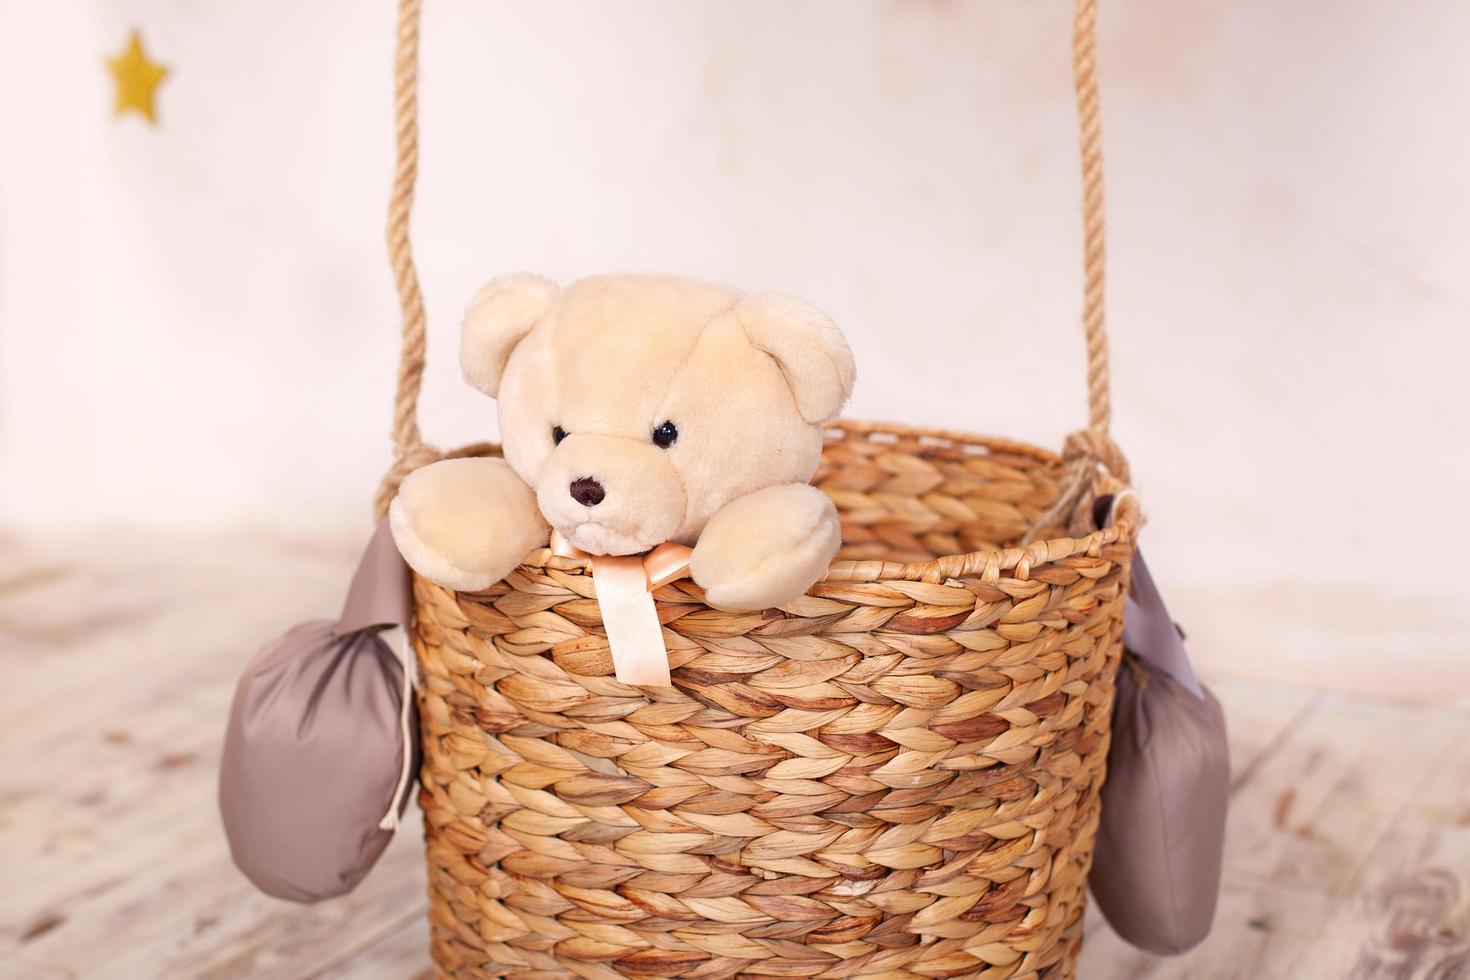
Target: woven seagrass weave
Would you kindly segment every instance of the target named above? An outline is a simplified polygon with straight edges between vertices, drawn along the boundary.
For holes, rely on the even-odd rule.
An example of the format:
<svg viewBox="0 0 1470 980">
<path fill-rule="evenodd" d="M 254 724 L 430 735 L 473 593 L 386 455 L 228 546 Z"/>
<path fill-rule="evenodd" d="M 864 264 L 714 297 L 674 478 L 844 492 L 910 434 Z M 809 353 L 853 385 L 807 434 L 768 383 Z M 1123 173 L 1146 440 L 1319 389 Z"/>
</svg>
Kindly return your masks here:
<svg viewBox="0 0 1470 980">
<path fill-rule="evenodd" d="M 837 502 L 846 544 L 827 578 L 784 609 L 742 614 L 713 610 L 687 578 L 655 592 L 673 669 L 673 689 L 633 688 L 616 682 L 586 563 L 541 552 L 482 595 L 457 594 L 415 581 L 423 751 L 421 804 L 426 820 L 434 960 L 440 977 L 541 976 L 1071 977 L 1080 948 L 1085 886 L 1099 809 L 1134 521 L 1130 510 L 1115 527 L 1078 539 L 1059 537 L 1006 551 L 1053 502 L 1066 472 L 1060 457 L 1015 443 L 851 424 L 833 430 L 816 483 Z"/>
</svg>

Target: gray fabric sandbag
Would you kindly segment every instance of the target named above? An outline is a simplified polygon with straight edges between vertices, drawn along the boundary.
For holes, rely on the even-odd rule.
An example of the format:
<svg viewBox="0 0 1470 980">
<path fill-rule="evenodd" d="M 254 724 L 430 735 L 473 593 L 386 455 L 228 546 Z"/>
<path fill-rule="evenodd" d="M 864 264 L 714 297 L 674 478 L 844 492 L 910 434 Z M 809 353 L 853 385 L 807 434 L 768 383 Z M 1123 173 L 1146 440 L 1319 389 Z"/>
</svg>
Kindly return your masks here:
<svg viewBox="0 0 1470 980">
<path fill-rule="evenodd" d="M 352 584 L 341 620 L 302 623 L 260 651 L 250 662 L 238 683 L 226 732 L 219 784 L 219 804 L 233 859 L 242 872 L 267 895 L 300 902 L 312 902 L 346 893 L 369 871 L 391 839 L 406 801 L 415 763 L 417 726 L 404 665 L 380 634 L 385 627 L 406 623 L 409 615 L 409 577 L 384 524 L 375 532 Z"/>
<path fill-rule="evenodd" d="M 1206 688 L 1198 697 L 1165 672 L 1150 673 L 1125 665 L 1118 678 L 1108 776 L 1102 790 L 1102 813 L 1089 884 L 1103 914 L 1115 931 L 1130 944 L 1157 954 L 1181 954 L 1201 942 L 1211 930 L 1220 885 L 1229 783 L 1229 767 L 1224 715 L 1219 703 Z"/>
<path fill-rule="evenodd" d="M 1180 631 L 1170 617 L 1141 553 L 1135 553 L 1124 624 L 1125 661 L 1118 674 L 1107 778 L 1102 789 L 1101 817 L 1089 884 L 1101 912 L 1118 935 L 1136 947 L 1158 954 L 1181 954 L 1201 942 L 1210 932 L 1220 888 L 1230 775 L 1227 731 L 1220 703 L 1196 678 Z M 1111 500 L 1099 501 L 1102 525 Z"/>
</svg>

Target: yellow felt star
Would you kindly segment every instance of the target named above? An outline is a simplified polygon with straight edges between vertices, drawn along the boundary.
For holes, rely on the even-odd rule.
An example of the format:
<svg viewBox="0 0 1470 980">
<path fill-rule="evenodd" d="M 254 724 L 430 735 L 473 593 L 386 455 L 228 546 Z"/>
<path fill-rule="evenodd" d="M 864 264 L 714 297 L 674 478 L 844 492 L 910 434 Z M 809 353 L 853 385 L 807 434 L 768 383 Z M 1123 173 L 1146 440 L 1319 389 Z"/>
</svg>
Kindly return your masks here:
<svg viewBox="0 0 1470 980">
<path fill-rule="evenodd" d="M 129 111 L 141 113 L 151 124 L 157 121 L 154 104 L 154 90 L 168 73 L 168 69 L 162 65 L 150 61 L 143 50 L 140 34 L 134 29 L 124 52 L 107 60 L 106 64 L 115 81 L 116 89 L 114 115 L 121 115 Z"/>
</svg>

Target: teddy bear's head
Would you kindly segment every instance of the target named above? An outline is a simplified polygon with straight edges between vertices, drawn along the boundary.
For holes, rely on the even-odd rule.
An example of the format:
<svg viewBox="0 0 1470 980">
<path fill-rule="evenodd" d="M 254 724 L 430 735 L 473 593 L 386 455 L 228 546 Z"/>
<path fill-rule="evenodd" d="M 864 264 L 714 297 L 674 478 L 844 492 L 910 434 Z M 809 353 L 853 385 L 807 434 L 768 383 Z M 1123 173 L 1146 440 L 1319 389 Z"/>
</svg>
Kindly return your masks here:
<svg viewBox="0 0 1470 980">
<path fill-rule="evenodd" d="M 816 308 L 786 293 L 743 296 L 730 288 L 673 277 L 622 275 L 586 278 L 562 289 L 538 275 L 512 275 L 491 281 L 471 302 L 462 330 L 461 365 L 467 382 L 498 400 L 504 457 L 533 490 L 544 518 L 576 547 L 593 554 L 632 554 L 670 539 L 692 545 L 711 516 L 726 502 L 769 485 L 809 481 L 819 462 L 823 424 L 836 418 L 851 392 L 854 370 L 851 352 L 837 327 Z"/>
</svg>

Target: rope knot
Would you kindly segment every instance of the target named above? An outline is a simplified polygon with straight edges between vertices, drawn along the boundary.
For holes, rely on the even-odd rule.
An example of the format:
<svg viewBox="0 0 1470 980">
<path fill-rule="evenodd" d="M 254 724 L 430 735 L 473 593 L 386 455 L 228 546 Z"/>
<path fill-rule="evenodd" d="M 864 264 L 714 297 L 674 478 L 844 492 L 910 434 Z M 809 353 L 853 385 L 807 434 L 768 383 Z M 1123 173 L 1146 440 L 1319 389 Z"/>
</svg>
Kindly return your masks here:
<svg viewBox="0 0 1470 980">
<path fill-rule="evenodd" d="M 1094 428 L 1076 431 L 1066 436 L 1062 456 L 1064 471 L 1056 501 L 1037 519 L 1021 542 L 1023 546 L 1029 545 L 1045 530 L 1065 526 L 1072 535 L 1086 534 L 1093 529 L 1091 512 L 1095 491 L 1096 470 L 1099 466 L 1124 484 L 1130 483 L 1130 471 L 1126 458 L 1115 442 L 1104 432 Z"/>
<path fill-rule="evenodd" d="M 1062 456 L 1069 472 L 1082 466 L 1094 464 L 1100 465 L 1124 484 L 1131 482 L 1129 465 L 1121 450 L 1108 434 L 1094 429 L 1074 431 L 1065 438 Z"/>
</svg>

